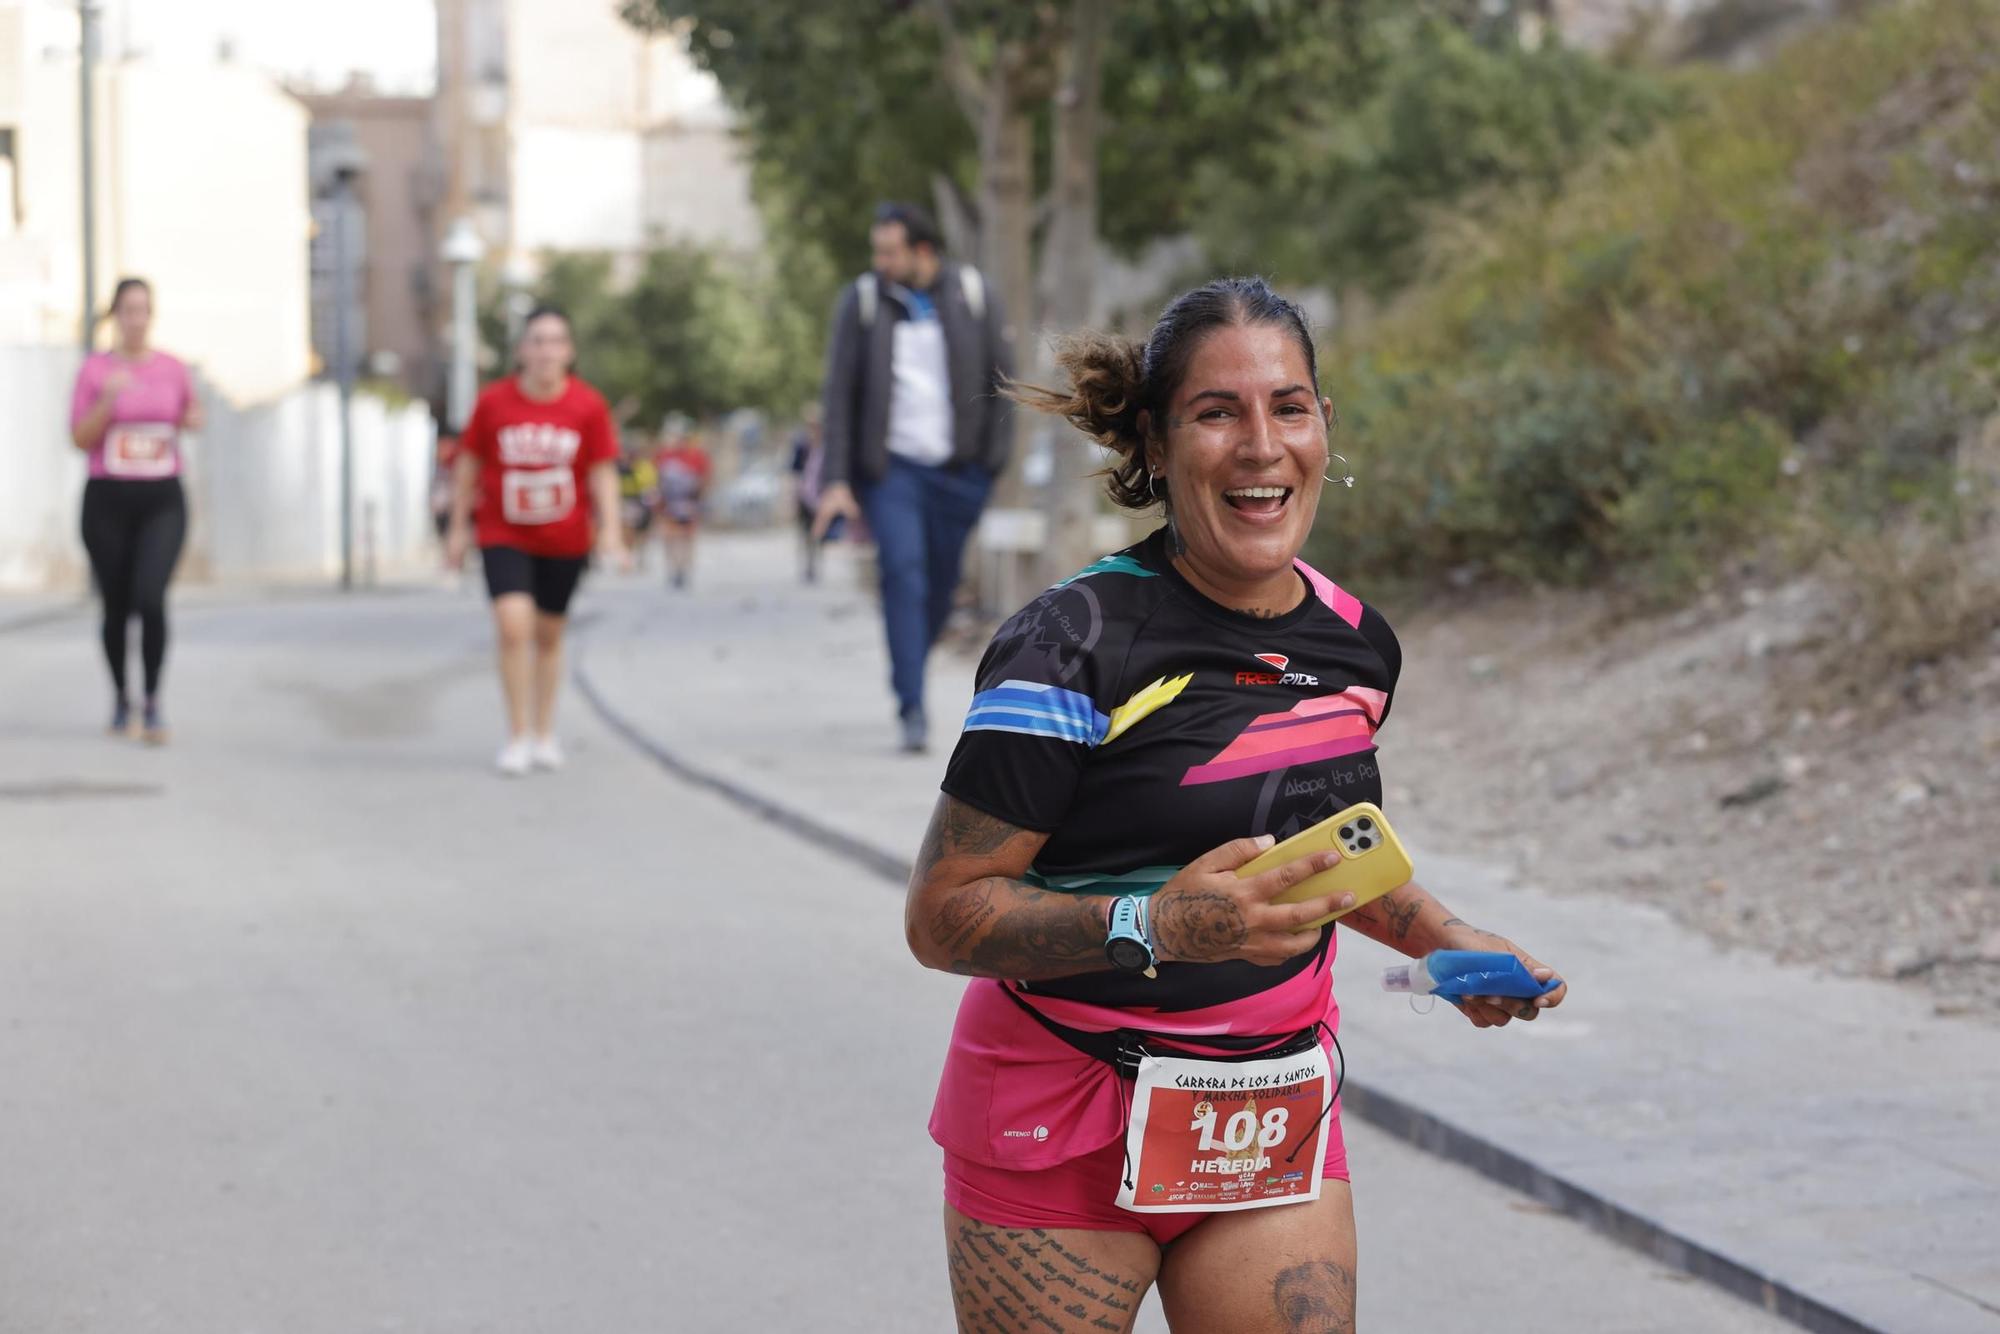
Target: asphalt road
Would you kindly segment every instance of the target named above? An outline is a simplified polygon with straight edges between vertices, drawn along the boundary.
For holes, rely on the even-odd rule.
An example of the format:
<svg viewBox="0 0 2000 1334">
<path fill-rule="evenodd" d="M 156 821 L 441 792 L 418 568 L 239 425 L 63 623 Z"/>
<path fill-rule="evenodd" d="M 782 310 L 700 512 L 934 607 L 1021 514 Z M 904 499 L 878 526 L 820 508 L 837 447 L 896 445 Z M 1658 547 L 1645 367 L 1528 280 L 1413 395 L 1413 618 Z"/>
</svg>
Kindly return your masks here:
<svg viewBox="0 0 2000 1334">
<path fill-rule="evenodd" d="M 673 778 L 604 728 L 572 691 L 563 722 L 573 761 L 563 774 L 508 783 L 487 771 L 500 719 L 483 607 L 470 593 L 184 599 L 168 684 L 175 743 L 153 752 L 100 735 L 108 704 L 89 623 L 56 617 L 0 634 L 0 1334 L 290 1334 L 948 1329 L 935 1150 L 922 1130 L 959 983 L 907 959 L 894 887 Z M 1349 1120 L 1362 1241 L 1361 1328 L 1372 1331 L 1760 1331 L 1787 1327 L 1460 1169 Z M 733 613 L 724 593 L 698 619 L 661 618 L 652 582 L 625 581 L 590 593 L 579 616 L 726 636 Z"/>
</svg>

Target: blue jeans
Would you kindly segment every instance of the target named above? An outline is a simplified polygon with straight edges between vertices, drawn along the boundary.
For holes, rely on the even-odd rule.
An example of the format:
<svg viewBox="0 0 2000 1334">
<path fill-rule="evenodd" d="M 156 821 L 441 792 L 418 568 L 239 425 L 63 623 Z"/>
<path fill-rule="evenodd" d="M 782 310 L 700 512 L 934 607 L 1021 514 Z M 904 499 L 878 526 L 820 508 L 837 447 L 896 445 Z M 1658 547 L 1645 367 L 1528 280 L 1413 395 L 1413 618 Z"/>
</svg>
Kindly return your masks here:
<svg viewBox="0 0 2000 1334">
<path fill-rule="evenodd" d="M 994 479 L 985 469 L 973 464 L 955 468 L 926 466 L 892 455 L 885 475 L 877 482 L 857 487 L 857 498 L 875 538 L 892 685 L 902 715 L 923 712 L 925 658 L 945 626 L 959 580 L 965 546 L 983 508 Z"/>
</svg>

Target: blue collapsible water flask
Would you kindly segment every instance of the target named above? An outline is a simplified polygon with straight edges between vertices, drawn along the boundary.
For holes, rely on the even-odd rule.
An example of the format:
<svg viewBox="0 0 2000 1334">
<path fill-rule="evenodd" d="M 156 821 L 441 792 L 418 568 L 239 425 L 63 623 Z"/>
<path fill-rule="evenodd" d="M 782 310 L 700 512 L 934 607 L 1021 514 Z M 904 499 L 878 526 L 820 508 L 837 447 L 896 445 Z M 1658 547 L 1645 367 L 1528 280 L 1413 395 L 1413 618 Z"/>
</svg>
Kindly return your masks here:
<svg viewBox="0 0 2000 1334">
<path fill-rule="evenodd" d="M 1559 977 L 1539 983 L 1517 956 L 1506 952 L 1437 950 L 1409 963 L 1393 966 L 1383 971 L 1384 990 L 1413 994 L 1435 994 L 1458 1004 L 1467 996 L 1530 998 L 1541 996 L 1561 985 Z"/>
</svg>

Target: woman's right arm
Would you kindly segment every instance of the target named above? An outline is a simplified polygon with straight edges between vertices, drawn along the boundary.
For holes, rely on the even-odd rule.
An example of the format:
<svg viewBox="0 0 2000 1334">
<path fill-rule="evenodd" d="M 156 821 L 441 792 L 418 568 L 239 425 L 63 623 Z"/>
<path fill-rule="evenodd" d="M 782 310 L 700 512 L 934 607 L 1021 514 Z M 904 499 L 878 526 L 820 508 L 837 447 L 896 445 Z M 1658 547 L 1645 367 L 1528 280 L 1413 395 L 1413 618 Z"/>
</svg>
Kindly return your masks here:
<svg viewBox="0 0 2000 1334">
<path fill-rule="evenodd" d="M 453 462 L 451 507 L 446 536 L 446 564 L 451 569 L 458 568 L 470 548 L 472 536 L 471 515 L 481 469 L 480 460 L 468 449 L 462 447 Z"/>
<path fill-rule="evenodd" d="M 98 384 L 92 386 L 90 366 L 78 372 L 78 382 L 73 395 L 72 428 L 72 442 L 75 448 L 87 452 L 99 445 L 110 423 L 118 395 L 131 376 L 122 367 L 115 368 Z"/>
<path fill-rule="evenodd" d="M 906 938 L 915 957 L 927 967 L 967 975 L 1030 981 L 1104 970 L 1110 896 L 1078 895 L 1033 887 L 1022 880 L 1049 835 L 1017 827 L 948 795 L 940 796 L 914 870 L 906 903 Z M 1322 931 L 1297 929 L 1346 905 L 1353 896 L 1344 893 L 1293 904 L 1270 903 L 1279 893 L 1340 860 L 1337 852 L 1310 855 L 1244 880 L 1234 870 L 1272 846 L 1269 836 L 1228 842 L 1186 866 L 1152 897 L 1150 914 L 1156 957 L 1162 962 L 1213 962 L 1236 958 L 1269 965 L 1313 949 Z"/>
<path fill-rule="evenodd" d="M 906 938 L 913 954 L 924 966 L 960 974 L 1032 981 L 1103 969 L 1109 899 L 1035 888 L 1022 879 L 1049 835 L 1017 827 L 945 794 L 940 796 L 917 860 L 906 901 Z"/>
</svg>

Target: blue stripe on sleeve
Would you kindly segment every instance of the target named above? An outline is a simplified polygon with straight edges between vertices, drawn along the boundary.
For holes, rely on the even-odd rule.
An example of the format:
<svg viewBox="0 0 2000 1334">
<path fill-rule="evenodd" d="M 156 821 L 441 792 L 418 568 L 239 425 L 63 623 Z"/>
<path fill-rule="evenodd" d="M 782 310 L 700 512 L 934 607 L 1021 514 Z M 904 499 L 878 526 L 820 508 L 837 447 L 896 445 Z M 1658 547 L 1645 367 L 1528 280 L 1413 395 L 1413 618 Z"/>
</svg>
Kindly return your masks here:
<svg viewBox="0 0 2000 1334">
<path fill-rule="evenodd" d="M 995 687 L 978 693 L 971 703 L 964 730 L 968 732 L 986 730 L 1046 737 L 1095 747 L 1109 729 L 1109 717 L 1097 711 L 1089 695 L 1054 686 L 1018 680 L 1008 680 Z"/>
</svg>

